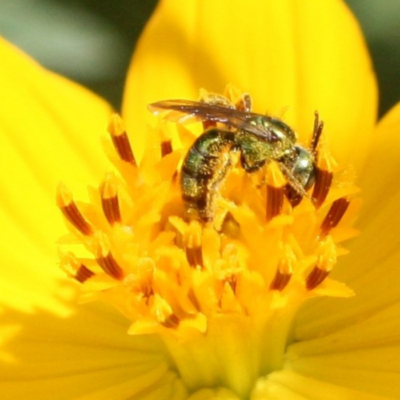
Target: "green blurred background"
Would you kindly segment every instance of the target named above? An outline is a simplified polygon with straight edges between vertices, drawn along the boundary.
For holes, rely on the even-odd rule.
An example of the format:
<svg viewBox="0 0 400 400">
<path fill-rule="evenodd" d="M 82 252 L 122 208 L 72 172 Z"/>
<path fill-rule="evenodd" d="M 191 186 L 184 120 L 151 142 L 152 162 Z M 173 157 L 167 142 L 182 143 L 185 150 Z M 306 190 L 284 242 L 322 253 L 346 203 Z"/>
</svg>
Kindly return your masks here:
<svg viewBox="0 0 400 400">
<path fill-rule="evenodd" d="M 0 0 L 0 34 L 29 53 L 47 67 L 82 83 L 110 101 L 117 109 L 120 107 L 123 85 L 133 46 L 157 2 L 154 0 Z M 400 0 L 346 0 L 358 18 L 364 30 L 378 76 L 381 96 L 380 101 L 380 115 L 384 113 L 400 99 Z"/>
</svg>

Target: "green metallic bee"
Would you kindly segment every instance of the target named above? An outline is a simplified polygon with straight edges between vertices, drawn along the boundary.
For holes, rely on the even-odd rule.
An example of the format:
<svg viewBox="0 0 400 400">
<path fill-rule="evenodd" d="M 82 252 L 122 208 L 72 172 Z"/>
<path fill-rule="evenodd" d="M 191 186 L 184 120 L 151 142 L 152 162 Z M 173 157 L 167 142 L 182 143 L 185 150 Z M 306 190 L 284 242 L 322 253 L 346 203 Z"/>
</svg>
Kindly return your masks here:
<svg viewBox="0 0 400 400">
<path fill-rule="evenodd" d="M 214 216 L 215 199 L 226 176 L 232 164 L 232 154 L 239 153 L 241 164 L 244 170 L 250 173 L 258 170 L 272 160 L 277 162 L 288 181 L 289 189 L 300 198 L 305 197 L 306 192 L 314 183 L 316 174 L 315 163 L 315 151 L 322 128 L 322 123 L 318 123 L 318 115 L 316 114 L 313 137 L 310 149 L 305 148 L 296 143 L 297 139 L 294 131 L 280 119 L 254 113 L 250 111 L 250 98 L 245 95 L 240 109 L 221 96 L 216 95 L 204 101 L 174 100 L 167 100 L 154 103 L 148 106 L 154 114 L 168 110 L 172 113 L 166 116 L 168 120 L 182 122 L 193 119 L 202 120 L 208 128 L 193 144 L 186 155 L 181 170 L 181 177 L 182 197 L 189 215 L 193 215 L 205 222 L 212 221 Z M 226 129 L 222 129 L 216 126 L 217 123 L 226 125 Z"/>
</svg>

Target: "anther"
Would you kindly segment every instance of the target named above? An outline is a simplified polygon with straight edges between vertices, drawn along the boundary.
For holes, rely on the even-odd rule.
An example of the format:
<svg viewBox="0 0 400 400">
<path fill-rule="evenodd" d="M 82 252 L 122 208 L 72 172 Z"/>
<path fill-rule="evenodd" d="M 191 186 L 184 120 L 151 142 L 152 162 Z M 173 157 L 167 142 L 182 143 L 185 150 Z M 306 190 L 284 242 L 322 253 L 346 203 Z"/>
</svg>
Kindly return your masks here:
<svg viewBox="0 0 400 400">
<path fill-rule="evenodd" d="M 110 173 L 106 175 L 106 176 L 100 188 L 101 199 L 103 212 L 111 226 L 116 223 L 120 223 L 121 219 L 117 189 L 117 185 L 114 174 Z"/>
<path fill-rule="evenodd" d="M 278 267 L 276 274 L 273 280 L 270 285 L 270 290 L 276 290 L 281 291 L 286 287 L 289 282 L 291 278 L 292 274 L 285 274 L 281 272 Z"/>
<path fill-rule="evenodd" d="M 270 290 L 275 290 L 282 291 L 286 287 L 290 280 L 292 276 L 293 272 L 293 265 L 296 259 L 295 255 L 292 249 L 287 245 L 285 247 L 283 256 L 280 259 L 276 273 L 274 278 L 270 285 Z"/>
<path fill-rule="evenodd" d="M 342 218 L 346 211 L 350 203 L 349 199 L 343 197 L 336 200 L 331 206 L 328 213 L 322 223 L 320 228 L 322 237 L 326 236 L 332 228 L 336 227 Z"/>
<path fill-rule="evenodd" d="M 99 239 L 98 243 L 96 243 L 95 253 L 95 257 L 98 264 L 103 270 L 106 274 L 113 278 L 117 280 L 121 280 L 124 278 L 124 274 L 123 270 L 114 258 L 113 256 L 101 239 Z"/>
<path fill-rule="evenodd" d="M 202 244 L 202 229 L 200 225 L 197 221 L 192 221 L 189 226 L 189 229 L 186 235 L 185 240 L 185 245 L 186 257 L 188 262 L 190 266 L 195 267 L 199 267 L 203 268 L 204 264 L 203 265 Z"/>
<path fill-rule="evenodd" d="M 188 262 L 192 267 L 196 267 L 197 266 L 203 267 L 202 247 L 195 247 L 191 248 L 187 247 L 186 250 L 186 257 Z"/>
<path fill-rule="evenodd" d="M 266 220 L 269 221 L 273 218 L 281 213 L 283 205 L 285 192 L 285 187 L 286 181 L 282 173 L 276 163 L 269 163 L 267 174 L 267 188 L 266 211 Z"/>
<path fill-rule="evenodd" d="M 161 142 L 161 153 L 162 157 L 164 157 L 169 154 L 172 153 L 172 145 L 171 140 L 165 140 Z"/>
<path fill-rule="evenodd" d="M 306 287 L 308 290 L 312 290 L 325 280 L 328 275 L 329 275 L 329 271 L 323 270 L 318 267 L 318 265 L 316 265 L 307 277 L 306 280 Z"/>
<path fill-rule="evenodd" d="M 166 328 L 170 328 L 175 329 L 179 326 L 180 321 L 178 317 L 174 314 L 170 314 L 162 323 Z"/>
<path fill-rule="evenodd" d="M 314 204 L 317 209 L 323 204 L 329 192 L 332 183 L 333 177 L 333 171 L 336 165 L 336 164 L 332 157 L 326 149 L 322 149 L 319 153 L 317 166 L 316 169 L 316 178 L 314 186 L 312 195 L 312 199 Z"/>
<path fill-rule="evenodd" d="M 136 166 L 136 163 L 126 131 L 122 120 L 118 114 L 112 114 L 108 127 L 108 132 L 109 132 L 115 148 L 120 158 L 124 161 Z"/>
<path fill-rule="evenodd" d="M 94 273 L 83 264 L 71 253 L 67 253 L 62 255 L 61 256 L 61 267 L 68 275 L 76 280 L 80 283 L 83 283 L 95 275 Z"/>
<path fill-rule="evenodd" d="M 335 245 L 331 237 L 327 237 L 324 241 L 321 242 L 318 251 L 319 254 L 317 263 L 309 274 L 306 278 L 306 287 L 309 291 L 315 288 L 323 282 L 332 270 L 337 258 Z"/>
<path fill-rule="evenodd" d="M 333 177 L 333 173 L 319 168 L 318 166 L 316 169 L 316 179 L 312 195 L 312 200 L 314 204 L 317 209 L 323 204 L 329 192 L 332 183 Z"/>
<path fill-rule="evenodd" d="M 292 207 L 293 208 L 294 208 L 299 205 L 303 198 L 303 197 L 292 185 L 288 184 L 286 184 L 284 188 L 284 191 L 285 195 L 289 202 Z"/>
<path fill-rule="evenodd" d="M 93 229 L 91 225 L 85 218 L 79 210 L 76 205 L 72 198 L 72 194 L 69 190 L 64 184 L 60 183 L 57 189 L 57 195 L 56 200 L 58 206 L 67 220 L 80 232 L 84 235 L 88 236 L 93 234 Z"/>
<path fill-rule="evenodd" d="M 99 265 L 104 271 L 106 273 L 113 278 L 119 280 L 120 280 L 124 277 L 123 271 L 110 252 L 105 256 L 96 258 L 96 260 Z"/>
</svg>

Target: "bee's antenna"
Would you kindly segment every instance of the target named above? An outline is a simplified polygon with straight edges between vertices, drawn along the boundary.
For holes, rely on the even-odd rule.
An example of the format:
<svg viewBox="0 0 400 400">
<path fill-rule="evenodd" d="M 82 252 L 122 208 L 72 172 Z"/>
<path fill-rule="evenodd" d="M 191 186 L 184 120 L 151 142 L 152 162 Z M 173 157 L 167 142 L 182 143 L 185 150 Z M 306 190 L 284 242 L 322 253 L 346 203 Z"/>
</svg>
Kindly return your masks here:
<svg viewBox="0 0 400 400">
<path fill-rule="evenodd" d="M 314 154 L 316 153 L 316 149 L 318 145 L 322 132 L 324 124 L 324 122 L 319 120 L 319 115 L 318 111 L 315 111 L 314 125 L 311 143 L 310 146 L 311 149 Z"/>
</svg>

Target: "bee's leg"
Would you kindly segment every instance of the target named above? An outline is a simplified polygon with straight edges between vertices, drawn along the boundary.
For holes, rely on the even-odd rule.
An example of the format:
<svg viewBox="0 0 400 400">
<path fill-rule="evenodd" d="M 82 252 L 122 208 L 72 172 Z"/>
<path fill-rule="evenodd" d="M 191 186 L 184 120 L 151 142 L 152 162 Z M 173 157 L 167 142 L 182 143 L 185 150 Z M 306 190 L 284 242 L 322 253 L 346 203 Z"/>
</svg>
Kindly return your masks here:
<svg viewBox="0 0 400 400">
<path fill-rule="evenodd" d="M 254 161 L 251 158 L 246 152 L 242 149 L 240 157 L 241 164 L 243 168 L 246 172 L 251 173 L 256 171 L 263 167 L 265 164 L 266 160 Z"/>
</svg>

